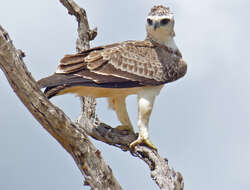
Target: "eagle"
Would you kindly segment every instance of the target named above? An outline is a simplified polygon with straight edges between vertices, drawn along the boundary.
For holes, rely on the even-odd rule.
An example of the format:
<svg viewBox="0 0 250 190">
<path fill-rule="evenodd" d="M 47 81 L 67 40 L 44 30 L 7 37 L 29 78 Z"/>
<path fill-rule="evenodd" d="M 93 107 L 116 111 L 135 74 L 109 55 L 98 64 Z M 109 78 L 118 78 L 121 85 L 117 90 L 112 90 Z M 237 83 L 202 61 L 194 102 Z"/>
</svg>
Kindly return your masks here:
<svg viewBox="0 0 250 190">
<path fill-rule="evenodd" d="M 182 55 L 176 45 L 174 38 L 175 37 L 174 26 L 175 20 L 170 8 L 162 5 L 158 5 L 152 7 L 146 19 L 146 30 L 147 34 L 145 40 L 141 41 L 127 41 L 93 48 L 74 54 L 64 56 L 61 60 L 54 74 L 38 81 L 41 88 L 46 88 L 44 92 L 48 98 L 69 93 L 73 93 L 79 96 L 90 96 L 96 98 L 102 98 L 104 97 L 108 99 L 109 107 L 115 111 L 119 120 L 122 124 L 116 128 L 120 130 L 125 130 L 134 131 L 133 127 L 128 114 L 126 106 L 126 96 L 136 94 L 138 99 L 138 122 L 139 134 L 137 139 L 130 144 L 130 149 L 134 148 L 138 144 L 143 144 L 157 151 L 157 147 L 149 140 L 149 120 L 154 104 L 155 98 L 160 92 L 163 86 L 167 83 L 175 81 L 185 75 L 187 70 L 187 63 L 182 59 Z"/>
</svg>

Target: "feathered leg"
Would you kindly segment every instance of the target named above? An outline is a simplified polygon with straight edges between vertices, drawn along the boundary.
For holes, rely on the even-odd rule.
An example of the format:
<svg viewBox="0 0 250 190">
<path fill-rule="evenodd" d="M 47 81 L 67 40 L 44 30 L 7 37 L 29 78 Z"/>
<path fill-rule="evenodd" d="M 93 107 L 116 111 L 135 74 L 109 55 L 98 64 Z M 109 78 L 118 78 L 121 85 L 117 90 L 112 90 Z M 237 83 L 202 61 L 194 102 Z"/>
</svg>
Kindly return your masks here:
<svg viewBox="0 0 250 190">
<path fill-rule="evenodd" d="M 121 126 L 117 126 L 117 129 L 122 130 L 129 130 L 133 132 L 134 132 L 133 127 L 129 118 L 129 117 L 126 106 L 126 96 L 114 96 L 116 97 L 108 98 L 109 106 L 111 109 L 115 110 L 116 113 L 118 118 L 122 125 Z"/>
<path fill-rule="evenodd" d="M 137 144 L 144 144 L 149 147 L 155 150 L 157 150 L 157 148 L 149 139 L 149 134 L 148 130 L 149 126 L 149 121 L 152 111 L 155 99 L 155 98 L 159 93 L 162 87 L 163 86 L 158 86 L 154 87 L 149 87 L 144 89 L 138 93 L 138 119 L 139 135 L 138 139 L 133 142 L 130 144 L 130 148 L 134 148 Z"/>
</svg>

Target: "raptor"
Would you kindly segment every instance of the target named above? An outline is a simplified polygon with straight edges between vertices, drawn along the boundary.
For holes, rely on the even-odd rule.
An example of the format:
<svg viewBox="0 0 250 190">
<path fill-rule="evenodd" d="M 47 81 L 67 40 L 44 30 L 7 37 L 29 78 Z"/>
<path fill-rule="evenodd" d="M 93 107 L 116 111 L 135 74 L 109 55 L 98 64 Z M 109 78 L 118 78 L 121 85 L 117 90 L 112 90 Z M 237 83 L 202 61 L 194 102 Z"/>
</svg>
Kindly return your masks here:
<svg viewBox="0 0 250 190">
<path fill-rule="evenodd" d="M 130 144 L 130 148 L 134 148 L 136 144 L 144 144 L 153 149 L 157 150 L 156 146 L 149 140 L 149 120 L 154 104 L 155 98 L 160 92 L 164 84 L 174 81 L 184 76 L 187 70 L 187 65 L 178 49 L 174 40 L 175 35 L 174 28 L 174 18 L 173 14 L 168 7 L 159 5 L 153 7 L 150 11 L 146 19 L 146 30 L 147 34 L 145 40 L 141 41 L 127 41 L 104 46 L 96 47 L 76 54 L 66 55 L 62 58 L 55 73 L 48 77 L 42 79 L 38 82 L 41 88 L 46 88 L 44 92 L 48 98 L 68 93 L 73 93 L 79 96 L 91 96 L 95 98 L 107 97 L 110 108 L 116 111 L 117 116 L 121 124 L 118 128 L 120 130 L 127 130 L 134 131 L 126 107 L 126 96 L 136 94 L 138 98 L 138 120 L 139 134 L 138 139 Z"/>
</svg>

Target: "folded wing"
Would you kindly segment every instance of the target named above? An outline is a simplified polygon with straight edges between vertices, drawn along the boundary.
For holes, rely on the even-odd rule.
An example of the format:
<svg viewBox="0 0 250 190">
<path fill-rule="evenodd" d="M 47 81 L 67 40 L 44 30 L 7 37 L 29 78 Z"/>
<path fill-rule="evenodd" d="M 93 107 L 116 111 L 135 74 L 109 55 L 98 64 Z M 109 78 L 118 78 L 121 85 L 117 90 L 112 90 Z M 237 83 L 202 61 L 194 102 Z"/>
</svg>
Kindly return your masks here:
<svg viewBox="0 0 250 190">
<path fill-rule="evenodd" d="M 152 85 L 159 85 L 176 80 L 185 74 L 186 70 L 186 64 L 182 59 L 179 51 L 176 52 L 172 51 L 166 47 L 153 44 L 149 41 L 128 41 L 126 42 L 113 44 L 111 45 L 98 47 L 72 55 L 66 55 L 62 58 L 55 74 L 39 81 L 41 88 L 46 87 L 45 94 L 50 97 L 51 97 L 57 94 L 62 90 L 74 86 L 87 86 L 107 88 L 128 88 Z"/>
</svg>

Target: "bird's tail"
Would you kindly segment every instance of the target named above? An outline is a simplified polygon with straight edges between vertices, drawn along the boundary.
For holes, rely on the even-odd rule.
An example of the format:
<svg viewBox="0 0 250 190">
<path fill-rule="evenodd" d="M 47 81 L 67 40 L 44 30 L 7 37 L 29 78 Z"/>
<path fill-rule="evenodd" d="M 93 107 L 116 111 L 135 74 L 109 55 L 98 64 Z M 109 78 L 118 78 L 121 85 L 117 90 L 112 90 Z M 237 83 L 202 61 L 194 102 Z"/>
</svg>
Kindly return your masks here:
<svg viewBox="0 0 250 190">
<path fill-rule="evenodd" d="M 38 86 L 39 84 L 40 88 L 46 88 L 44 92 L 47 97 L 50 98 L 57 95 L 61 92 L 67 88 L 74 86 L 80 86 L 84 84 L 84 85 L 88 86 L 89 83 L 94 83 L 88 79 L 83 78 L 75 75 L 55 74 L 54 74 L 50 76 L 42 79 L 38 81 Z"/>
</svg>

